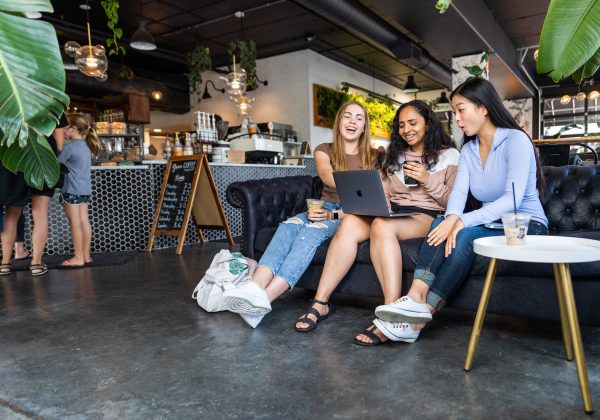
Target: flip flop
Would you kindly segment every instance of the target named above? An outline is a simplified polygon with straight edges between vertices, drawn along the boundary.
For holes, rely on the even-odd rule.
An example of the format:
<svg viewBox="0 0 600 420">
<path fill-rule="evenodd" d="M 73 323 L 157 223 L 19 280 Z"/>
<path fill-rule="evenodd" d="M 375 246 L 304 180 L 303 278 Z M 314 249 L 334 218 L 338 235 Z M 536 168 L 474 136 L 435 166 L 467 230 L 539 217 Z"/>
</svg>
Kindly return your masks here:
<svg viewBox="0 0 600 420">
<path fill-rule="evenodd" d="M 68 269 L 74 269 L 81 268 L 85 267 L 85 263 L 83 264 L 75 264 L 71 262 L 69 261 L 71 260 L 66 260 L 64 261 L 58 265 L 59 268 Z"/>
<path fill-rule="evenodd" d="M 88 266 L 86 265 L 90 265 L 94 263 L 94 261 L 91 257 L 89 261 L 85 261 L 84 264 L 84 265 Z"/>
<path fill-rule="evenodd" d="M 25 257 L 17 258 L 12 259 L 15 261 L 19 261 L 23 260 L 30 259 L 32 256 L 31 252 L 27 252 L 27 255 Z"/>
</svg>

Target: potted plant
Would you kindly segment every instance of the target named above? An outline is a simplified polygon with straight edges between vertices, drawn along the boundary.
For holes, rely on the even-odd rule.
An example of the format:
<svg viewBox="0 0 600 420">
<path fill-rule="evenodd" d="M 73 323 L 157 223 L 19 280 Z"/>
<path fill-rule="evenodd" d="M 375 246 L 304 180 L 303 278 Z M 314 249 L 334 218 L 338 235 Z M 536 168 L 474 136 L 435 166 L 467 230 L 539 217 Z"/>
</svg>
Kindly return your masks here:
<svg viewBox="0 0 600 420">
<path fill-rule="evenodd" d="M 65 92 L 65 73 L 55 30 L 53 26 L 47 22 L 29 19 L 23 16 L 27 12 L 54 12 L 50 0 L 24 0 L 16 2 L 12 0 L 0 0 L 0 159 L 5 168 L 13 172 L 22 171 L 28 184 L 41 190 L 45 182 L 50 187 L 56 184 L 59 174 L 59 165 L 46 139 L 53 131 L 60 116 L 69 103 L 69 99 Z"/>
</svg>

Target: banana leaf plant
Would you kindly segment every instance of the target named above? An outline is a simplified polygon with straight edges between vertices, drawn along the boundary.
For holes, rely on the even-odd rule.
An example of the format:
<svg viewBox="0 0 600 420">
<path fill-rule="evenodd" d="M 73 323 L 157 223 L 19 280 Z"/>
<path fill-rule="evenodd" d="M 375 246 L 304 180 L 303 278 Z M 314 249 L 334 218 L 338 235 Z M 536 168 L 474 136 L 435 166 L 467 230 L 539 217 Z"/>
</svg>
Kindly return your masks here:
<svg viewBox="0 0 600 420">
<path fill-rule="evenodd" d="M 5 168 L 15 173 L 19 171 L 23 172 L 27 183 L 40 190 L 44 185 L 55 186 L 59 175 L 59 165 L 46 139 L 55 129 L 59 117 L 69 103 L 69 99 L 65 92 L 65 75 L 56 33 L 52 25 L 44 21 L 29 19 L 23 16 L 27 12 L 54 12 L 50 0 L 0 0 L 0 159 Z"/>
<path fill-rule="evenodd" d="M 593 76 L 600 66 L 600 0 L 551 0 L 544 22 L 540 39 L 537 66 L 537 72 L 541 74 L 548 74 L 556 82 L 571 76 L 579 84 L 583 79 Z"/>
</svg>

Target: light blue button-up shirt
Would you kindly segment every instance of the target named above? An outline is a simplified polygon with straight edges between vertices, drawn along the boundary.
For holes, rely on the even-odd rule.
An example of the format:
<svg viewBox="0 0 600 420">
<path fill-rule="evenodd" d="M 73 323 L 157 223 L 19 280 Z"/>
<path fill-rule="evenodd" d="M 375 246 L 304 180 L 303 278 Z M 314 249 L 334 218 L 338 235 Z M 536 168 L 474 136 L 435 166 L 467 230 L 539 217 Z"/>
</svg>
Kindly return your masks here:
<svg viewBox="0 0 600 420">
<path fill-rule="evenodd" d="M 542 223 L 547 226 L 548 222 L 541 204 L 536 184 L 537 175 L 534 148 L 526 134 L 519 130 L 503 128 L 497 128 L 493 140 L 493 145 L 484 168 L 479 151 L 479 137 L 464 145 L 462 149 L 455 183 L 447 206 L 446 215 L 458 215 L 466 227 L 479 225 L 495 221 L 501 218 L 502 214 L 514 211 L 512 184 L 514 182 L 517 211 L 530 214 L 532 219 Z M 467 213 L 463 213 L 469 190 L 476 199 L 482 202 L 483 208 Z"/>
</svg>

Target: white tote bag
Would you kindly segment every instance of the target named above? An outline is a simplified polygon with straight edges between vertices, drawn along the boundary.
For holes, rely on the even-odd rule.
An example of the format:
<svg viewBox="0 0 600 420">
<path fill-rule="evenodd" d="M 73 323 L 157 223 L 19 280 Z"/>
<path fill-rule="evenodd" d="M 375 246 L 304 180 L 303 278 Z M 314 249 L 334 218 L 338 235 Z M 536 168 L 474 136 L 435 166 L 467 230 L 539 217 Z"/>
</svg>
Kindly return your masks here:
<svg viewBox="0 0 600 420">
<path fill-rule="evenodd" d="M 226 290 L 238 287 L 242 284 L 249 280 L 248 273 L 248 265 L 246 260 L 241 253 L 232 253 L 228 250 L 224 249 L 217 253 L 214 258 L 209 268 L 194 290 L 192 296 L 193 299 L 197 300 L 198 305 L 208 312 L 216 312 L 226 310 L 223 306 L 223 294 Z"/>
</svg>

